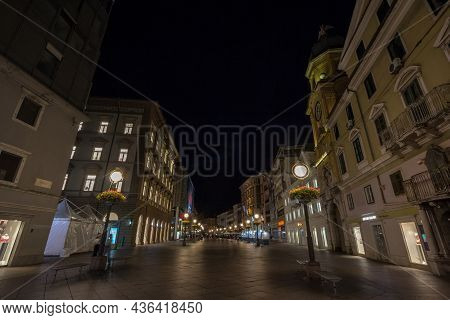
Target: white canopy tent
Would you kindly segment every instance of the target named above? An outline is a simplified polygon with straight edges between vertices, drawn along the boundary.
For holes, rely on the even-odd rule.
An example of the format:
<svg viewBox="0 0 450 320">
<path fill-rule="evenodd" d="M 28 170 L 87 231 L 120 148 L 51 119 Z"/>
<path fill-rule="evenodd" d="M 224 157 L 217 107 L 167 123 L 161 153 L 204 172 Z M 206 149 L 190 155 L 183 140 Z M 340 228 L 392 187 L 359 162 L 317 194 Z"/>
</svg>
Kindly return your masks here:
<svg viewBox="0 0 450 320">
<path fill-rule="evenodd" d="M 92 251 L 103 230 L 103 223 L 100 218 L 100 214 L 95 209 L 88 205 L 82 207 L 78 207 L 66 199 L 62 199 L 58 204 L 55 216 L 52 225 L 44 254 L 47 256 L 56 256 L 67 257 L 74 253 L 85 252 Z"/>
</svg>

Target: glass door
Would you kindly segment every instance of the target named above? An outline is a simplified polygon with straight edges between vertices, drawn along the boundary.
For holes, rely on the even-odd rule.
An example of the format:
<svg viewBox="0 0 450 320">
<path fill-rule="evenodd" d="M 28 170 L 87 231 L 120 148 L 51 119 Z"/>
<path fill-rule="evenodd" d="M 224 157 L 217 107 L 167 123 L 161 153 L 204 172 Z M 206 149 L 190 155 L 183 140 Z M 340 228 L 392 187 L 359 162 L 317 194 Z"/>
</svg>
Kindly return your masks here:
<svg viewBox="0 0 450 320">
<path fill-rule="evenodd" d="M 379 256 L 380 260 L 388 260 L 388 255 L 387 248 L 383 231 L 382 226 L 379 224 L 374 224 L 376 225 L 372 225 L 372 228 L 374 235 L 377 248 L 377 252 Z"/>
<path fill-rule="evenodd" d="M 426 265 L 427 264 L 423 248 L 418 231 L 414 222 L 407 222 L 405 223 L 400 223 L 406 247 L 408 252 L 409 258 L 411 263 Z"/>
<path fill-rule="evenodd" d="M 357 227 L 353 227 L 353 232 L 356 243 L 356 246 L 358 254 L 364 255 L 365 254 L 365 250 L 363 241 L 362 239 L 361 230 L 359 226 L 355 226 Z"/>
<path fill-rule="evenodd" d="M 21 225 L 21 221 L 15 220 L 0 220 L 0 266 L 4 266 L 8 265 L 8 262 L 12 251 Z"/>
</svg>

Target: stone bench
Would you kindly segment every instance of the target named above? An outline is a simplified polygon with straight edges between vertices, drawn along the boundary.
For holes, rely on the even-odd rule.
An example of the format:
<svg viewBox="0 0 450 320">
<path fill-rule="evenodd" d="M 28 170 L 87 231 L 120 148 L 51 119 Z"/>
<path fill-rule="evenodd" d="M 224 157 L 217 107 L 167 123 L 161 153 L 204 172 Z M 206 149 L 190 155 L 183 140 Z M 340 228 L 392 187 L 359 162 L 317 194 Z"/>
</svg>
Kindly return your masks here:
<svg viewBox="0 0 450 320">
<path fill-rule="evenodd" d="M 334 294 L 336 294 L 337 287 L 337 283 L 339 283 L 342 279 L 342 278 L 328 272 L 324 271 L 315 271 L 314 273 L 321 279 L 322 283 L 328 282 L 328 283 L 332 284 Z"/>
<path fill-rule="evenodd" d="M 55 271 L 53 281 L 54 282 L 59 271 L 64 271 L 72 269 L 79 269 L 79 273 L 80 277 L 83 269 L 83 268 L 88 266 L 90 264 L 84 263 L 72 263 L 74 264 L 59 265 L 52 268 L 50 269 L 54 271 Z M 67 276 L 66 279 L 67 281 Z"/>
</svg>

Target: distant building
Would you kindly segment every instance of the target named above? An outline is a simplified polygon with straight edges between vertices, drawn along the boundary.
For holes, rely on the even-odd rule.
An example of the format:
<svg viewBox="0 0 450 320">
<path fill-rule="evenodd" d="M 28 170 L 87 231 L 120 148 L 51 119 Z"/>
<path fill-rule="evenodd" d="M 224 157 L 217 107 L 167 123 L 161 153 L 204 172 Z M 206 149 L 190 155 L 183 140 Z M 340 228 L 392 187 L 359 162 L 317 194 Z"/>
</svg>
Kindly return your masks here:
<svg viewBox="0 0 450 320">
<path fill-rule="evenodd" d="M 191 177 L 184 172 L 186 171 L 180 168 L 179 167 L 178 172 L 174 178 L 174 191 L 172 207 L 172 213 L 171 234 L 170 239 L 179 239 L 182 235 L 182 225 L 180 219 L 182 219 L 181 215 L 186 213 L 191 214 L 191 219 L 195 211 L 194 203 L 195 189 Z"/>
<path fill-rule="evenodd" d="M 113 1 L 92 0 L 88 1 L 7 0 L 0 3 L 0 19 L 2 26 L 0 32 L 0 104 L 2 108 L 2 116 L 0 120 L 0 228 L 0 265 L 18 266 L 41 263 L 44 250 L 63 184 L 79 123 L 88 120 L 83 111 L 90 91 L 92 80 Z"/>
</svg>

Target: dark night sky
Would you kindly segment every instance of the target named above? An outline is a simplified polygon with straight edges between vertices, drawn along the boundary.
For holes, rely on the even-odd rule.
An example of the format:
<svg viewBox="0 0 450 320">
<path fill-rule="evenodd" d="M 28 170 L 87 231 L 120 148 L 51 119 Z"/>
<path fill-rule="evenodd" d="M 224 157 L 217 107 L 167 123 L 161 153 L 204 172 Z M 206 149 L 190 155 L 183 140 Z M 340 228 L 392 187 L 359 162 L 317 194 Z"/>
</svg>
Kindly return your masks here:
<svg viewBox="0 0 450 320">
<path fill-rule="evenodd" d="M 112 12 L 104 41 L 99 64 L 150 98 L 159 102 L 162 107 L 179 118 L 175 118 L 165 113 L 168 123 L 175 126 L 181 124 L 180 119 L 196 128 L 203 125 L 253 125 L 260 126 L 309 92 L 305 74 L 311 46 L 317 39 L 319 26 L 323 24 L 334 25 L 341 35 L 345 36 L 354 6 L 355 0 L 275 1 L 176 1 L 168 0 L 134 1 L 117 0 Z M 237 172 L 233 177 L 225 177 L 221 172 L 215 177 L 193 176 L 196 191 L 195 204 L 199 212 L 212 216 L 229 208 L 240 200 L 239 186 L 245 178 Z M 92 95 L 143 99 L 112 77 L 97 68 Z M 270 125 L 294 125 L 300 127 L 309 123 L 304 114 L 306 100 L 270 122 Z M 248 155 L 237 150 L 232 156 L 224 156 L 227 161 L 242 162 Z M 267 166 L 272 154 L 261 151 L 261 169 Z M 223 145 L 216 150 L 223 156 Z M 278 145 L 270 145 L 275 150 Z M 293 142 L 284 140 L 287 145 Z"/>
</svg>

